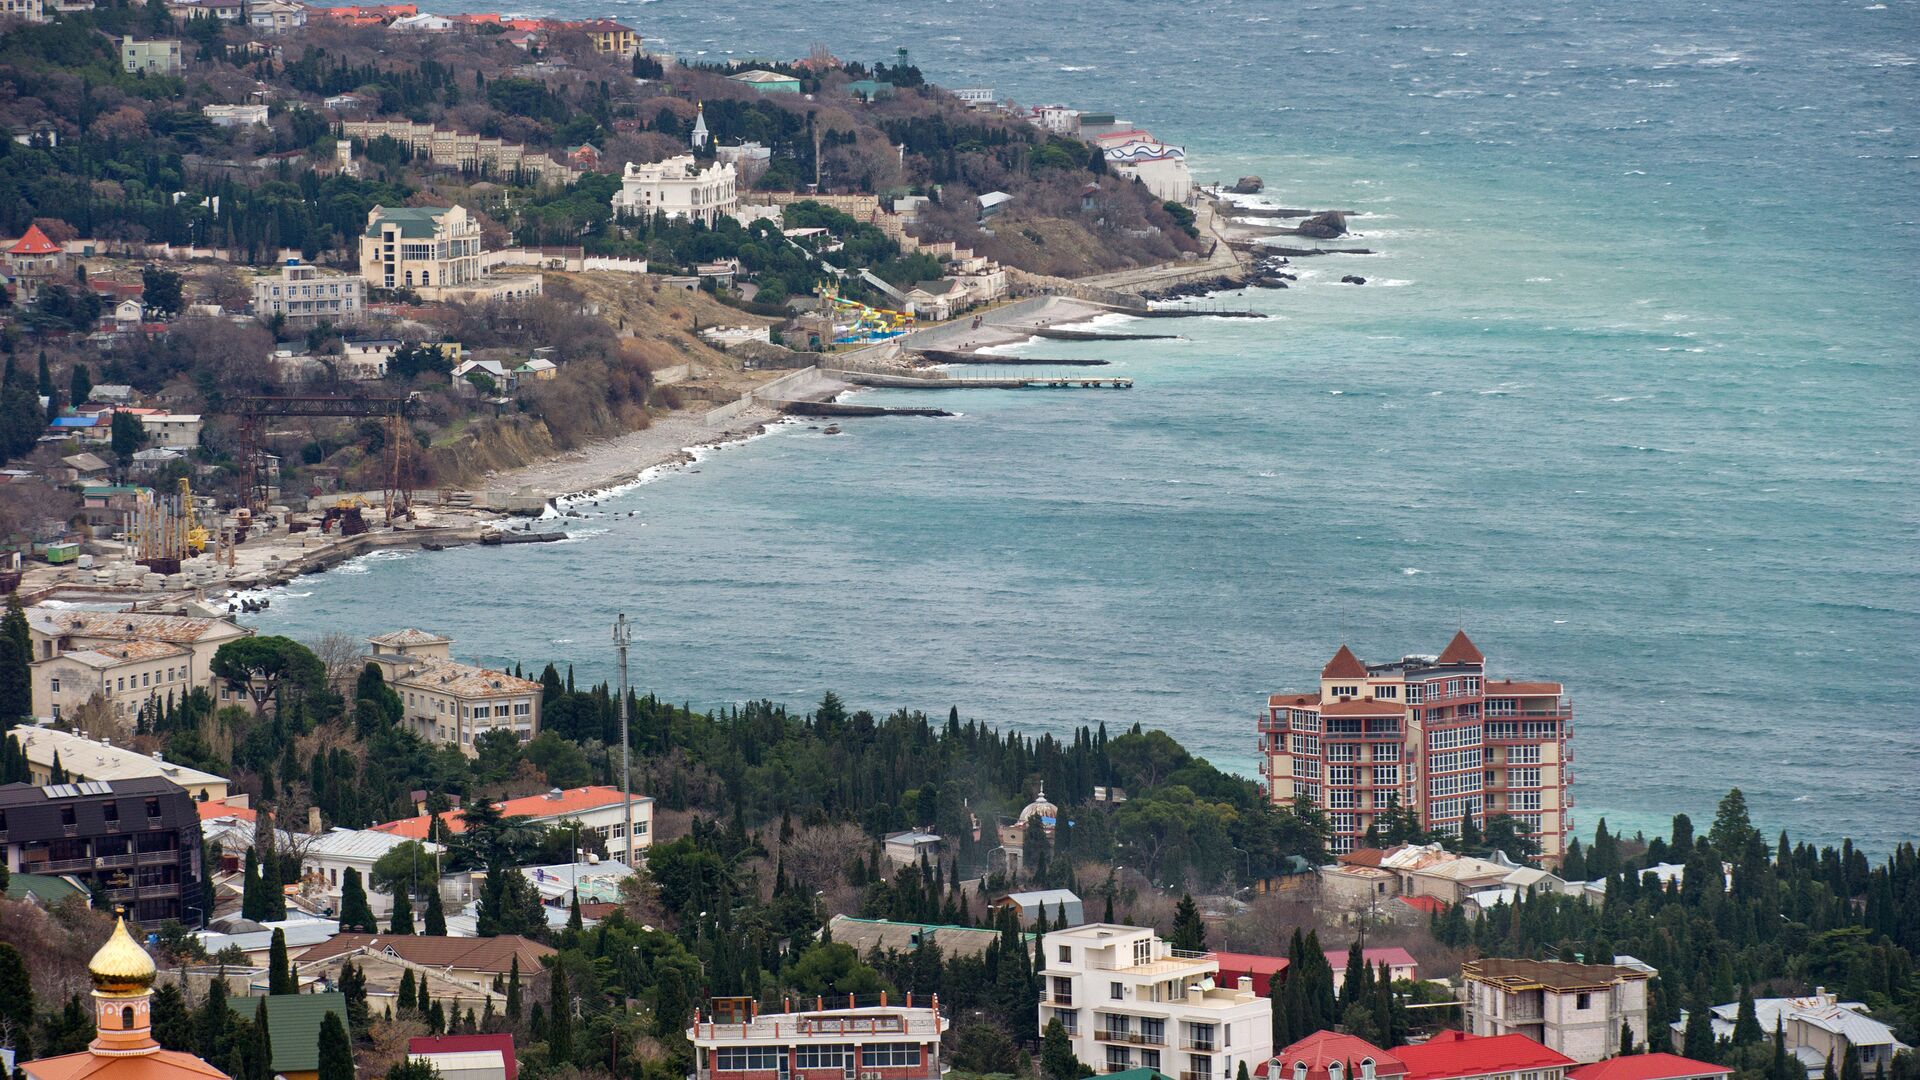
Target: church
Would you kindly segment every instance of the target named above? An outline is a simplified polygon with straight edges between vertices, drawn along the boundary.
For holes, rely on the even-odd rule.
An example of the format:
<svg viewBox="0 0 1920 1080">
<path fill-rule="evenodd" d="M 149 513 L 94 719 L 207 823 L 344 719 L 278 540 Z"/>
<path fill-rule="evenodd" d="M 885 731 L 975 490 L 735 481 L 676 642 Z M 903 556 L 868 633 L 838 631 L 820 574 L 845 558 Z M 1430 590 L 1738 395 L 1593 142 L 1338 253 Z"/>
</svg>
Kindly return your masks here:
<svg viewBox="0 0 1920 1080">
<path fill-rule="evenodd" d="M 163 1049 L 151 1036 L 151 1004 L 157 967 L 145 950 L 132 938 L 122 917 L 110 938 L 89 961 L 98 1033 L 86 1051 L 27 1062 L 19 1067 L 32 1080 L 231 1080 L 226 1074 L 191 1054 Z"/>
</svg>

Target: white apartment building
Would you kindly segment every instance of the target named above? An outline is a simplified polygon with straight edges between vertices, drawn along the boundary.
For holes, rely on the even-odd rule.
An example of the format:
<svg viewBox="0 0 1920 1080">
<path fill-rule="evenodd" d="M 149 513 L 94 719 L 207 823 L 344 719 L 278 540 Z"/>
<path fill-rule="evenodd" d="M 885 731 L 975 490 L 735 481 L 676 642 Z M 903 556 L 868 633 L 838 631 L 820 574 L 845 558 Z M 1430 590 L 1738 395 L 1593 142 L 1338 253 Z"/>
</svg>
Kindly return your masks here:
<svg viewBox="0 0 1920 1080">
<path fill-rule="evenodd" d="M 1048 933 L 1043 940 L 1044 982 L 1038 1023 L 1043 1034 L 1049 1021 L 1059 1020 L 1072 1039 L 1076 1057 L 1099 1073 L 1142 1067 L 1152 1068 L 1178 1080 L 1234 1080 L 1242 1063 L 1251 1071 L 1272 1057 L 1271 1001 L 1254 993 L 1251 977 L 1239 977 L 1233 987 L 1219 987 L 1219 963 L 1209 954 L 1177 951 L 1148 928 L 1096 923 Z"/>
<path fill-rule="evenodd" d="M 263 104 L 245 104 L 241 105 L 209 104 L 202 107 L 202 114 L 217 126 L 229 128 L 251 126 L 264 126 L 268 125 L 269 107 Z"/>
<path fill-rule="evenodd" d="M 1523 1035 L 1582 1064 L 1600 1061 L 1618 1052 L 1623 1024 L 1631 1028 L 1636 1046 L 1646 1043 L 1649 982 L 1658 972 L 1643 964 L 1588 964 L 1489 957 L 1464 963 L 1462 973 L 1466 991 L 1466 1033 L 1475 1036 Z"/>
<path fill-rule="evenodd" d="M 794 1001 L 789 1012 L 763 1012 L 749 999 L 714 999 L 712 1010 L 697 1010 L 686 1034 L 696 1053 L 693 1080 L 931 1080 L 942 1077 L 941 1037 L 951 1024 L 941 1012 L 938 997 L 918 1004 L 910 993 L 903 1004 L 890 1004 L 885 993 L 873 1002 L 839 996 L 816 1000 L 811 1008 Z"/>
<path fill-rule="evenodd" d="M 383 288 L 441 288 L 478 283 L 482 275 L 481 229 L 478 223 L 459 205 L 448 207 L 373 207 L 361 240 L 361 277 L 371 286 Z"/>
<path fill-rule="evenodd" d="M 436 744 L 457 746 L 466 755 L 475 756 L 474 739 L 492 729 L 511 729 L 523 743 L 538 734 L 541 684 L 501 672 L 452 661 L 450 653 L 451 639 L 415 629 L 406 629 L 368 639 L 371 650 L 368 660 L 380 666 L 384 678 L 400 697 L 404 708 L 403 720 L 421 737 Z"/>
<path fill-rule="evenodd" d="M 148 755 L 101 740 L 53 728 L 22 725 L 11 730 L 28 761 L 30 783 L 43 786 L 51 783 L 52 766 L 57 759 L 69 782 L 99 781 L 107 782 L 144 777 L 161 777 L 183 788 L 198 801 L 215 801 L 227 798 L 229 782 L 226 778 L 167 761 L 159 754 Z"/>
<path fill-rule="evenodd" d="M 329 271 L 296 261 L 290 261 L 275 275 L 263 275 L 253 280 L 253 312 L 264 321 L 279 315 L 291 326 L 311 325 L 324 321 L 346 324 L 356 322 L 363 316 L 366 306 L 367 283 L 359 277 Z"/>
<path fill-rule="evenodd" d="M 649 164 L 625 163 L 621 190 L 612 196 L 612 205 L 616 217 L 647 217 L 662 211 L 670 218 L 690 218 L 711 227 L 720 216 L 732 215 L 738 204 L 736 167 L 730 163 L 717 163 L 701 168 L 692 155 L 688 154 Z"/>
</svg>

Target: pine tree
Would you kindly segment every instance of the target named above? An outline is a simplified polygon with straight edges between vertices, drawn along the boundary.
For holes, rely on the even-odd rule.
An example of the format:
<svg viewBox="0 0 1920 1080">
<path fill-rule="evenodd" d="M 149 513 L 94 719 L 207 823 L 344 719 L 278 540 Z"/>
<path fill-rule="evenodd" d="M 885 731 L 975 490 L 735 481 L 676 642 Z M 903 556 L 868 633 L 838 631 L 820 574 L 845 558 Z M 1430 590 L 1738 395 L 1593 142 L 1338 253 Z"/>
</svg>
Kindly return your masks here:
<svg viewBox="0 0 1920 1080">
<path fill-rule="evenodd" d="M 337 1013 L 330 1011 L 324 1014 L 319 1035 L 318 1080 L 354 1080 L 354 1065 L 351 1043 L 345 1027 Z"/>
<path fill-rule="evenodd" d="M 1197 953 L 1206 951 L 1206 928 L 1190 893 L 1184 893 L 1177 907 L 1170 942 L 1173 948 Z"/>
<path fill-rule="evenodd" d="M 355 931 L 374 934 L 379 928 L 372 912 L 359 870 L 350 866 L 343 876 L 340 921 L 342 931 Z"/>
<path fill-rule="evenodd" d="M 189 1053 L 195 1051 L 195 1038 L 193 1017 L 180 983 L 170 982 L 157 987 L 153 997 L 151 1008 L 151 1028 L 154 1039 L 165 1049 Z"/>
</svg>

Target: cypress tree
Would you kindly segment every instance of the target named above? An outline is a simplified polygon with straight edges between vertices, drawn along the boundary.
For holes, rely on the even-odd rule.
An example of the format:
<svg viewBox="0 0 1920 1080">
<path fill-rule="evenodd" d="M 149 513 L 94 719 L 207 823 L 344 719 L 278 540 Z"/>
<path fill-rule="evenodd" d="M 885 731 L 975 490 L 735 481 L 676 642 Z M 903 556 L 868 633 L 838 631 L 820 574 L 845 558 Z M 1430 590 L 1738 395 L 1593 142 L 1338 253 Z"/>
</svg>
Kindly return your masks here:
<svg viewBox="0 0 1920 1080">
<path fill-rule="evenodd" d="M 390 920 L 389 933 L 396 935 L 413 935 L 414 929 L 411 901 L 408 894 L 409 890 L 403 885 L 396 883 L 394 889 L 394 902 Z"/>
<path fill-rule="evenodd" d="M 269 963 L 269 995 L 293 994 L 299 991 L 293 980 L 284 931 L 276 927 L 272 932 Z"/>
<path fill-rule="evenodd" d="M 274 1074 L 266 998 L 261 998 L 257 1003 L 249 1039 L 248 1051 L 246 1055 L 247 1073 L 246 1080 L 273 1080 Z"/>
<path fill-rule="evenodd" d="M 517 954 L 511 961 L 510 972 L 506 988 L 505 1015 L 510 1024 L 517 1024 L 521 1018 L 522 1006 L 522 988 Z"/>
<path fill-rule="evenodd" d="M 1755 1004 L 1750 988 L 1743 985 L 1739 996 L 1737 1017 L 1732 1037 L 1733 1046 L 1742 1047 L 1758 1044 L 1764 1037 L 1764 1033 L 1758 1021 Z"/>
<path fill-rule="evenodd" d="M 1618 1052 L 1619 1057 L 1635 1054 L 1635 1042 L 1630 1022 L 1623 1020 L 1620 1031 L 1620 1040 Z"/>
<path fill-rule="evenodd" d="M 355 1080 L 352 1047 L 345 1027 L 337 1013 L 329 1011 L 323 1017 L 318 1040 L 319 1049 L 318 1080 Z"/>
<path fill-rule="evenodd" d="M 424 915 L 423 934 L 433 936 L 446 936 L 447 930 L 442 901 L 437 882 L 429 891 Z"/>
<path fill-rule="evenodd" d="M 403 1013 L 414 1010 L 417 1003 L 417 994 L 415 978 L 412 968 L 404 969 L 399 985 L 397 997 L 397 1007 Z"/>
<path fill-rule="evenodd" d="M 571 1000 L 565 966 L 556 964 L 553 969 L 550 985 L 550 1011 L 548 1021 L 547 1041 L 550 1061 L 556 1066 L 571 1063 L 574 1054 Z"/>
<path fill-rule="evenodd" d="M 342 930 L 376 934 L 378 928 L 358 869 L 349 867 L 343 876 L 340 921 Z"/>
</svg>

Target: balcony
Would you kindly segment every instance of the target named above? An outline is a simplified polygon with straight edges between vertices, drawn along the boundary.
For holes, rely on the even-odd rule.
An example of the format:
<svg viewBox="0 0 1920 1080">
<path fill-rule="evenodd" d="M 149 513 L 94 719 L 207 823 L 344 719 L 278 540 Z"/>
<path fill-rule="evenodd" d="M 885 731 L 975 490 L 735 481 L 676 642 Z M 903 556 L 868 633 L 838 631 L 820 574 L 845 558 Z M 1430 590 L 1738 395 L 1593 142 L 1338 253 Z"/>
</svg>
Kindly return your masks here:
<svg viewBox="0 0 1920 1080">
<path fill-rule="evenodd" d="M 1180 1049 L 1190 1052 L 1199 1053 L 1216 1053 L 1217 1044 L 1211 1039 L 1203 1040 L 1197 1040 L 1190 1037 L 1183 1040 Z"/>
<path fill-rule="evenodd" d="M 1139 1046 L 1162 1047 L 1166 1045 L 1164 1036 L 1150 1035 L 1142 1032 L 1124 1031 L 1110 1031 L 1100 1030 L 1095 1033 L 1095 1041 L 1120 1043 Z"/>
<path fill-rule="evenodd" d="M 1045 1001 L 1049 1004 L 1068 1008 L 1075 1007 L 1071 993 L 1054 993 L 1046 996 Z"/>
<path fill-rule="evenodd" d="M 1213 1074 L 1210 1072 L 1200 1072 L 1182 1071 L 1179 1075 L 1179 1080 L 1213 1080 Z"/>
</svg>

